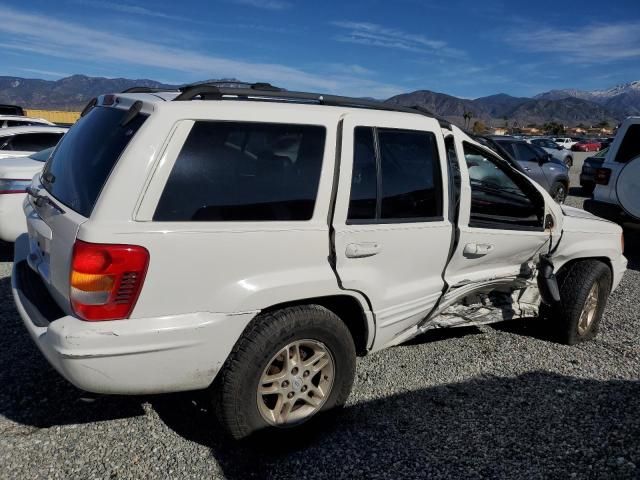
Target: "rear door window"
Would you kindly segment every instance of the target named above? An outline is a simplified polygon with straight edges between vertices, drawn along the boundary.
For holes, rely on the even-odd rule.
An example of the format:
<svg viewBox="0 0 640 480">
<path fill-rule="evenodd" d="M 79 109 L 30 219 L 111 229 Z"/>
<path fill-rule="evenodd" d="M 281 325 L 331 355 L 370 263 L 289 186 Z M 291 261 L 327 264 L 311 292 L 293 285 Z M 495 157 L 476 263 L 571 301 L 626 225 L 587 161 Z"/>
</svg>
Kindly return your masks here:
<svg viewBox="0 0 640 480">
<path fill-rule="evenodd" d="M 320 126 L 286 124 L 197 121 L 192 128 L 170 174 L 153 217 L 157 221 L 300 221 L 312 219 L 319 183 L 326 133 L 325 128 Z"/>
<path fill-rule="evenodd" d="M 45 167 L 42 177 L 43 183 L 48 192 L 65 205 L 88 218 L 110 173 L 127 145 L 145 121 L 148 116 L 139 114 L 123 126 L 121 122 L 128 114 L 128 110 L 106 107 L 95 107 L 75 124 L 61 140 Z"/>
<path fill-rule="evenodd" d="M 366 127 L 356 127 L 354 133 L 354 154 L 349 208 L 347 218 L 349 223 L 405 223 L 441 220 L 443 215 L 442 178 L 435 135 L 430 132 Z"/>
</svg>

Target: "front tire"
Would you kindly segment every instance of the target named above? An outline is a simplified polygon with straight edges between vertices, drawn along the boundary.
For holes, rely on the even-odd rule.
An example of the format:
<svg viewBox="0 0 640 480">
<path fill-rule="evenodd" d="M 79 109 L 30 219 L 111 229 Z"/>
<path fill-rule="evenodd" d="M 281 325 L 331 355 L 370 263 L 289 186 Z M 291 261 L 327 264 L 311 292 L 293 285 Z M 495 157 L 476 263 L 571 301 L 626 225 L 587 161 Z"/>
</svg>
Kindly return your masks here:
<svg viewBox="0 0 640 480">
<path fill-rule="evenodd" d="M 560 204 L 564 204 L 567 196 L 567 189 L 565 185 L 561 182 L 555 182 L 552 187 L 550 191 L 551 196 L 556 202 Z"/>
<path fill-rule="evenodd" d="M 351 334 L 343 321 L 332 312 L 319 305 L 289 307 L 260 315 L 254 319 L 243 336 L 239 339 L 212 387 L 214 404 L 219 421 L 229 435 L 235 439 L 242 439 L 258 432 L 275 433 L 294 430 L 316 418 L 318 414 L 344 405 L 350 392 L 355 375 L 355 347 Z"/>
<path fill-rule="evenodd" d="M 611 271 L 607 265 L 602 262 L 594 260 L 584 260 L 570 265 L 558 275 L 561 301 L 559 305 L 552 309 L 552 316 L 551 321 L 555 328 L 557 340 L 562 343 L 572 345 L 593 339 L 597 334 L 602 315 L 606 306 L 612 283 Z"/>
<path fill-rule="evenodd" d="M 567 156 L 564 161 L 565 165 L 569 168 L 571 168 L 573 165 L 573 160 L 571 156 Z"/>
</svg>

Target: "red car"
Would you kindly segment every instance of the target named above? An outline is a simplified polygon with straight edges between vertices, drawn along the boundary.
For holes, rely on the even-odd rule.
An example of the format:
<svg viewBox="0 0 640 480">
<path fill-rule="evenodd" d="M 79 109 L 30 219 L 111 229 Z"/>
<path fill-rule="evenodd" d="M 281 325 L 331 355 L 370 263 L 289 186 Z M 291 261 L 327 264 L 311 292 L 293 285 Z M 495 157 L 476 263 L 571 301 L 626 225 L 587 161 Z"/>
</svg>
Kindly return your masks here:
<svg viewBox="0 0 640 480">
<path fill-rule="evenodd" d="M 573 145 L 571 148 L 572 151 L 589 152 L 596 152 L 601 150 L 601 144 L 598 140 L 587 139 L 586 140 L 582 140 Z"/>
</svg>

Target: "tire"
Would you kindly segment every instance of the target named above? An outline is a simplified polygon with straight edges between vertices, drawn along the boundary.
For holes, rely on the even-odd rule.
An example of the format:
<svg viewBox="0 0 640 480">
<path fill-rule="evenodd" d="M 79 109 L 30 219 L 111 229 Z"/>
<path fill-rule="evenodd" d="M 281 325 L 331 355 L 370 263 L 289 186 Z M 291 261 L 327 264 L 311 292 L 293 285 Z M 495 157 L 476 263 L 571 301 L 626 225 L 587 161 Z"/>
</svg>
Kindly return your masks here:
<svg viewBox="0 0 640 480">
<path fill-rule="evenodd" d="M 215 411 L 220 424 L 232 438 L 240 440 L 257 433 L 269 435 L 287 435 L 309 425 L 319 414 L 343 406 L 349 396 L 355 375 L 355 347 L 351 334 L 342 320 L 331 311 L 318 305 L 289 307 L 257 316 L 236 344 L 211 388 Z M 297 358 L 304 362 L 319 354 L 323 347 L 329 353 L 313 364 L 294 363 Z M 325 361 L 332 363 L 316 373 L 314 369 Z M 290 421 L 277 424 L 276 414 Z M 264 383 L 266 376 L 277 377 L 277 381 Z M 278 394 L 263 393 L 276 389 Z M 292 404 L 291 413 L 283 413 Z M 320 394 L 323 390 L 328 393 L 321 398 Z M 312 402 L 319 404 L 314 406 L 306 402 Z M 284 357 L 285 347 L 288 360 Z M 331 371 L 334 377 L 329 380 Z M 259 387 L 265 389 L 259 393 Z"/>
<path fill-rule="evenodd" d="M 564 160 L 565 165 L 570 168 L 573 166 L 573 160 L 571 156 L 566 156 Z"/>
<path fill-rule="evenodd" d="M 597 334 L 600 322 L 611 288 L 612 279 L 609 267 L 602 262 L 594 260 L 586 260 L 575 262 L 559 273 L 558 278 L 561 300 L 560 304 L 550 310 L 549 320 L 554 332 L 556 340 L 564 344 L 573 345 L 593 339 Z M 591 316 L 587 315 L 588 322 L 584 322 L 583 311 L 590 306 L 589 300 L 595 288 L 595 303 Z"/>
<path fill-rule="evenodd" d="M 550 194 L 557 203 L 562 204 L 565 202 L 567 195 L 567 189 L 565 185 L 561 182 L 555 182 L 550 190 Z"/>
</svg>

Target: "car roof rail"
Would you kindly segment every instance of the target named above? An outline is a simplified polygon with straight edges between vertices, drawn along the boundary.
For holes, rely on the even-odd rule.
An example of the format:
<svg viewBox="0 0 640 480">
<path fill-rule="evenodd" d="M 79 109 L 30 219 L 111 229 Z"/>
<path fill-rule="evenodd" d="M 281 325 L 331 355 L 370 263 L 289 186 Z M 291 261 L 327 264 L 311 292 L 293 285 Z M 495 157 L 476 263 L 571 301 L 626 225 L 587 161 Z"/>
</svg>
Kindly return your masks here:
<svg viewBox="0 0 640 480">
<path fill-rule="evenodd" d="M 241 100 L 249 100 L 314 104 L 332 106 L 369 109 L 417 114 L 435 118 L 431 112 L 422 107 L 418 108 L 389 104 L 378 101 L 359 98 L 303 92 L 285 90 L 266 84 L 250 84 L 249 87 L 238 88 L 220 87 L 214 84 L 204 83 L 184 87 L 181 92 L 173 101 L 189 101 L 199 97 L 203 100 L 222 100 L 226 99 Z M 445 128 L 450 128 L 450 124 L 442 119 L 442 126 L 449 125 Z"/>
<path fill-rule="evenodd" d="M 124 90 L 119 93 L 157 93 L 171 91 L 178 91 L 178 88 L 163 88 L 151 87 L 139 86 L 135 86 Z"/>
</svg>

